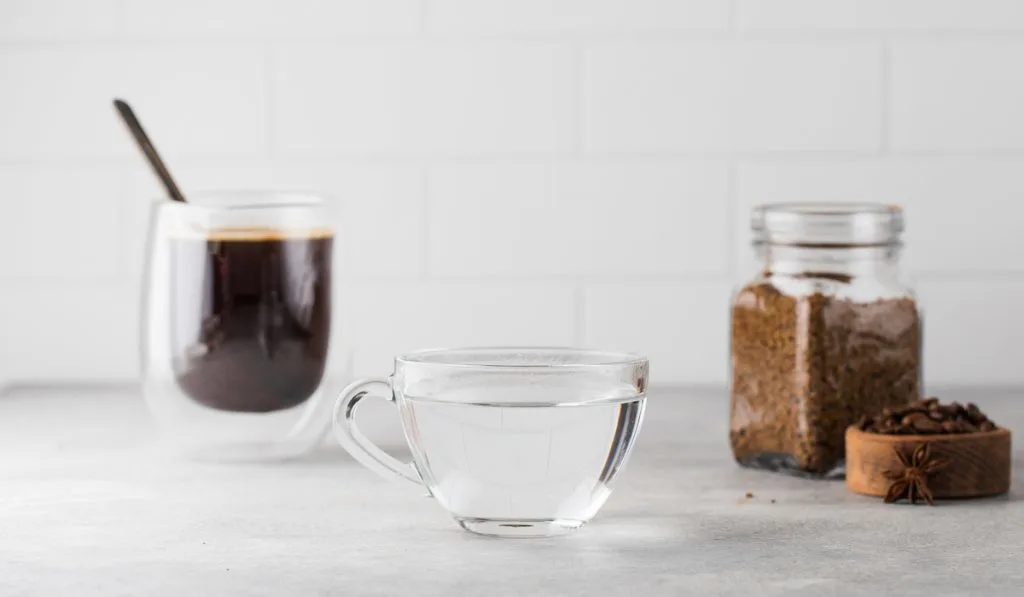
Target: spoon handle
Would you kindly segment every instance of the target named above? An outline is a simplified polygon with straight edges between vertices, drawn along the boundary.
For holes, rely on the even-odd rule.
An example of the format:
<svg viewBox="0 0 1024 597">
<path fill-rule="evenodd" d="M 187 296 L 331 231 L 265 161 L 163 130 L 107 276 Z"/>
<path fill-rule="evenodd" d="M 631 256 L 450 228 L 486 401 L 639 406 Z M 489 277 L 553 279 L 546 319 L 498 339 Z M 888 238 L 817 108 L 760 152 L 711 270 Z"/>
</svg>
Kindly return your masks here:
<svg viewBox="0 0 1024 597">
<path fill-rule="evenodd" d="M 156 174 L 164 185 L 169 195 L 173 200 L 181 202 L 186 201 L 159 155 L 130 106 L 121 99 L 115 99 L 113 103 L 125 123 Z"/>
</svg>

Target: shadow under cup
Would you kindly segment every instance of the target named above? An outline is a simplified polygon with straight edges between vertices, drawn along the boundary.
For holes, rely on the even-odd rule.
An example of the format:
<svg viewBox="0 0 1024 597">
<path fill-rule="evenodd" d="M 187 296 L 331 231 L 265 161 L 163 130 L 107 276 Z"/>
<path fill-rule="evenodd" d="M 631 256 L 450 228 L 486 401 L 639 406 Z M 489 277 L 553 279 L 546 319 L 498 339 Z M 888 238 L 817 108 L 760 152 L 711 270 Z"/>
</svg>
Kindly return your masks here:
<svg viewBox="0 0 1024 597">
<path fill-rule="evenodd" d="M 315 197 L 273 194 L 216 195 L 197 205 L 163 202 L 156 204 L 150 234 L 143 327 L 143 390 L 151 410 L 174 442 L 196 457 L 219 460 L 241 460 L 290 457 L 308 450 L 322 435 L 327 423 L 322 387 L 330 351 L 333 232 L 324 226 L 320 200 Z"/>
</svg>

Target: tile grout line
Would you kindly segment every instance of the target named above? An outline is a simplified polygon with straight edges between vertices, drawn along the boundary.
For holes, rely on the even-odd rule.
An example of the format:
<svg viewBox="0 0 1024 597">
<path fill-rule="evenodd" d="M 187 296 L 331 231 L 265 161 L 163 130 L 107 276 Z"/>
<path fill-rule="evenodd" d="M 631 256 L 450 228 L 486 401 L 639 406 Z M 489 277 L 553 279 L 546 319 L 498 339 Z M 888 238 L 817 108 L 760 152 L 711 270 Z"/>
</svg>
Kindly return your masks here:
<svg viewBox="0 0 1024 597">
<path fill-rule="evenodd" d="M 126 8 L 125 3 L 129 0 L 115 0 L 113 5 L 114 9 L 114 32 L 112 36 L 115 40 L 120 40 L 120 38 L 124 37 L 125 23 L 125 16 Z"/>
<path fill-rule="evenodd" d="M 584 343 L 586 336 L 585 330 L 586 322 L 586 318 L 585 314 L 586 308 L 586 286 L 584 281 L 581 279 L 576 281 L 574 301 L 575 314 L 574 331 L 574 342 L 577 348 L 585 348 Z"/>
<path fill-rule="evenodd" d="M 347 352 L 345 362 L 346 376 L 350 379 L 355 379 L 355 368 L 356 352 L 359 348 L 355 346 L 351 346 Z"/>
<path fill-rule="evenodd" d="M 738 279 L 737 263 L 738 253 L 736 232 L 736 219 L 738 208 L 737 186 L 738 176 L 738 164 L 736 159 L 730 159 L 727 164 L 726 191 L 726 243 L 727 273 L 729 281 Z"/>
<path fill-rule="evenodd" d="M 115 18 L 119 29 L 117 33 L 61 37 L 0 37 L 0 48 L 66 47 L 71 46 L 116 47 L 127 45 L 147 47 L 170 46 L 234 47 L 260 45 L 270 42 L 302 47 L 311 46 L 381 46 L 419 41 L 429 44 L 535 44 L 548 45 L 556 43 L 603 44 L 633 43 L 642 45 L 667 43 L 720 42 L 742 37 L 744 41 L 787 44 L 798 43 L 844 44 L 851 42 L 884 42 L 895 36 L 902 40 L 957 43 L 981 43 L 997 40 L 1024 41 L 1024 28 L 979 30 L 961 29 L 908 30 L 888 29 L 859 29 L 839 30 L 817 29 L 740 29 L 737 15 L 730 11 L 726 28 L 706 29 L 697 28 L 671 31 L 640 29 L 623 32 L 592 31 L 579 33 L 568 32 L 556 33 L 431 33 L 427 30 L 428 12 L 424 3 L 418 18 L 417 31 L 398 33 L 378 33 L 326 35 L 228 34 L 217 36 L 210 34 L 188 34 L 144 36 L 123 33 L 123 10 L 117 11 Z"/>
<path fill-rule="evenodd" d="M 585 74 L 584 62 L 585 58 L 585 51 L 583 46 L 579 44 L 573 44 L 571 48 L 572 76 L 572 86 L 570 93 L 572 132 L 571 154 L 575 157 L 583 156 L 585 147 L 584 134 L 586 100 L 584 92 L 585 88 L 584 78 Z"/>
<path fill-rule="evenodd" d="M 742 158 L 733 145 L 725 157 L 726 161 L 726 228 L 725 233 L 726 277 L 730 284 L 734 284 L 739 275 L 738 268 L 739 249 L 737 245 L 738 239 L 736 233 L 737 226 L 735 222 L 738 210 L 738 165 Z M 745 42 L 743 33 L 738 26 L 739 20 L 739 0 L 728 0 L 728 13 L 727 34 L 728 38 L 738 45 Z"/>
<path fill-rule="evenodd" d="M 887 39 L 881 46 L 881 77 L 880 132 L 881 136 L 880 153 L 885 156 L 889 155 L 891 147 L 891 115 L 890 108 L 891 86 L 891 50 L 890 43 Z"/>
<path fill-rule="evenodd" d="M 426 280 L 431 279 L 430 254 L 431 238 L 430 223 L 431 219 L 430 182 L 429 166 L 422 165 L 419 172 L 422 216 L 421 225 L 421 237 L 420 278 Z"/>
<path fill-rule="evenodd" d="M 278 153 L 275 158 L 285 164 L 309 164 L 326 167 L 337 164 L 356 165 L 430 166 L 467 165 L 543 164 L 573 162 L 592 164 L 625 163 L 672 160 L 693 164 L 729 161 L 798 163 L 803 162 L 844 162 L 873 160 L 879 156 L 878 149 L 871 151 L 803 150 L 799 151 L 700 151 L 591 152 L 580 156 L 567 153 L 509 153 L 505 154 L 473 153 L 424 155 L 406 154 L 357 154 L 325 150 L 320 152 Z M 0 154 L 0 168 L 118 168 L 136 165 L 136 156 L 94 156 L 80 154 L 18 157 Z M 888 150 L 886 156 L 895 160 L 961 160 L 1024 161 L 1024 148 L 1016 149 L 914 150 Z M 266 155 L 233 153 L 167 153 L 179 165 L 185 167 L 227 166 L 250 166 L 254 160 L 266 160 Z"/>
<path fill-rule="evenodd" d="M 274 89 L 275 57 L 276 47 L 272 41 L 265 44 L 263 62 L 264 79 L 263 84 L 264 106 L 265 111 L 264 118 L 264 134 L 266 145 L 265 154 L 272 162 L 277 153 L 275 142 L 274 127 L 275 122 L 274 113 L 275 104 Z"/>
<path fill-rule="evenodd" d="M 620 274 L 555 276 L 551 275 L 488 275 L 484 274 L 444 275 L 430 277 L 427 281 L 441 285 L 473 285 L 483 288 L 499 286 L 521 286 L 550 287 L 557 286 L 586 287 L 590 285 L 623 285 L 676 283 L 686 285 L 703 285 L 728 283 L 733 281 L 733 277 L 720 274 L 705 274 L 675 273 L 632 276 Z M 104 288 L 138 283 L 139 272 L 95 274 L 33 274 L 5 273 L 0 276 L 0 281 L 8 283 L 39 288 L 69 287 L 84 288 Z M 915 280 L 940 281 L 952 283 L 1024 283 L 1024 269 L 939 269 L 927 267 L 906 268 Z M 337 274 L 338 281 L 345 283 L 390 286 L 397 286 L 423 282 L 425 278 L 413 274 L 355 275 Z"/>
<path fill-rule="evenodd" d="M 418 35 L 423 36 L 427 35 L 428 31 L 429 8 L 428 4 L 429 0 L 418 0 L 417 33 Z"/>
<path fill-rule="evenodd" d="M 115 216 L 115 225 L 118 229 L 117 235 L 119 252 L 118 265 L 118 276 L 129 279 L 135 276 L 134 267 L 135 251 L 146 251 L 148 239 L 143 239 L 143 246 L 139 247 L 132 246 L 134 238 L 131 228 L 134 223 L 129 216 L 133 214 L 131 202 L 135 199 L 132 195 L 134 190 L 133 179 L 130 175 L 121 174 L 117 178 L 117 193 L 120 199 L 118 212 Z M 145 255 L 140 262 L 144 264 L 149 255 Z M 139 274 L 140 281 L 144 280 L 144 274 Z M 119 171 L 126 172 L 123 167 Z M 146 235 L 151 232 L 147 228 Z M 146 217 L 152 217 L 151 213 Z"/>
</svg>

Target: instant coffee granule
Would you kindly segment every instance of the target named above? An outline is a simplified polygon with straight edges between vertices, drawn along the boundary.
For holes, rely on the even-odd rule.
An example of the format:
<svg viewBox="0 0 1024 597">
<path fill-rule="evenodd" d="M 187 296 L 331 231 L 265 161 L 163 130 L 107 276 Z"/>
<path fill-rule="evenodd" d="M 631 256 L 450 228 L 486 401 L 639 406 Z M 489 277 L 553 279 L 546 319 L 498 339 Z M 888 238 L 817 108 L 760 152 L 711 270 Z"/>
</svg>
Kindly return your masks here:
<svg viewBox="0 0 1024 597">
<path fill-rule="evenodd" d="M 827 476 L 844 463 L 844 431 L 861 417 L 907 404 L 920 397 L 921 324 L 916 302 L 910 298 L 879 299 L 867 303 L 816 293 L 799 296 L 786 295 L 770 283 L 755 283 L 741 290 L 733 304 L 731 325 L 732 365 L 730 439 L 735 458 L 742 465 L 797 473 L 810 476 Z"/>
</svg>

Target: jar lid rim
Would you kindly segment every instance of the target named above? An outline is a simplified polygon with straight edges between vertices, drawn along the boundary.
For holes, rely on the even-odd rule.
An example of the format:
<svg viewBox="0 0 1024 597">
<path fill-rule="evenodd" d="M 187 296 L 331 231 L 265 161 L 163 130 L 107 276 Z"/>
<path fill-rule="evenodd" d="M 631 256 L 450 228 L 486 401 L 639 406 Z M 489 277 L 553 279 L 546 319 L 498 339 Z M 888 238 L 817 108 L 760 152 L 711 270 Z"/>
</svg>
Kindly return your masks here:
<svg viewBox="0 0 1024 597">
<path fill-rule="evenodd" d="M 904 229 L 903 210 L 899 205 L 878 203 L 834 202 L 795 202 L 763 204 L 755 207 L 752 213 L 751 224 L 755 243 L 810 245 L 838 245 L 847 246 L 880 245 L 898 242 L 900 236 Z"/>
<path fill-rule="evenodd" d="M 797 216 L 820 216 L 839 217 L 863 214 L 893 215 L 902 213 L 902 209 L 899 205 L 882 203 L 866 202 L 778 202 L 758 205 L 755 209 L 760 209 L 767 213 Z"/>
</svg>

